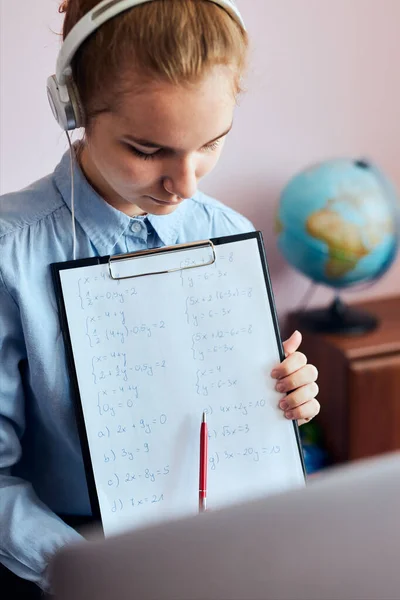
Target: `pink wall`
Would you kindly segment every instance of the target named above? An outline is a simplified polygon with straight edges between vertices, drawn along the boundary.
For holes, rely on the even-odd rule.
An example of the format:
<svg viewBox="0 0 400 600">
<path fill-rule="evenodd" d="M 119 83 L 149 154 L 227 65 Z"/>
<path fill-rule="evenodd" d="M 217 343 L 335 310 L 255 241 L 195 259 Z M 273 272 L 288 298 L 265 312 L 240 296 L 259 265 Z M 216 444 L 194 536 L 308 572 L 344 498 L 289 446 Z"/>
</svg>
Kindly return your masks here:
<svg viewBox="0 0 400 600">
<path fill-rule="evenodd" d="M 395 0 L 237 0 L 253 41 L 252 63 L 247 83 L 248 92 L 242 99 L 224 156 L 216 171 L 204 181 L 202 188 L 248 216 L 264 232 L 278 308 L 282 316 L 297 305 L 308 286 L 307 280 L 290 269 L 277 252 L 273 230 L 273 217 L 280 191 L 290 176 L 310 163 L 333 156 L 368 156 L 378 163 L 400 189 L 400 165 L 398 161 L 400 142 L 400 44 L 399 40 L 400 2 Z M 53 69 L 57 48 L 57 38 L 51 31 L 61 26 L 56 12 L 57 0 L 21 0 L 14 2 L 1 2 L 0 161 L 0 191 L 18 188 L 52 169 L 65 147 L 64 141 L 52 119 L 46 104 L 44 86 L 46 77 Z M 362 295 L 376 296 L 399 293 L 400 261 L 381 282 Z M 318 288 L 313 301 L 319 304 L 330 298 L 330 291 Z M 350 293 L 348 299 L 356 299 L 358 294 Z"/>
</svg>

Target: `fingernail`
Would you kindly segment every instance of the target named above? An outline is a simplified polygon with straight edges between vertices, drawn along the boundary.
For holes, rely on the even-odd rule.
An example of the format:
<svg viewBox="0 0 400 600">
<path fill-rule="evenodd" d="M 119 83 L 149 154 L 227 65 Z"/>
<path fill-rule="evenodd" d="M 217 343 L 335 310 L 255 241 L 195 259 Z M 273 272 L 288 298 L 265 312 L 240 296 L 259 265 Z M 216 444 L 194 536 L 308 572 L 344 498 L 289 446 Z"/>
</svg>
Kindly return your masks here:
<svg viewBox="0 0 400 600">
<path fill-rule="evenodd" d="M 285 410 L 289 408 L 289 403 L 283 400 L 284 401 L 281 401 L 279 405 L 282 410 Z"/>
<path fill-rule="evenodd" d="M 292 416 L 290 412 L 285 412 L 284 414 L 285 418 L 290 419 L 288 420 L 292 419 Z"/>
<path fill-rule="evenodd" d="M 285 389 L 285 385 L 282 383 L 277 383 L 275 387 L 278 392 L 283 392 Z"/>
<path fill-rule="evenodd" d="M 279 375 L 279 371 L 276 369 L 274 369 L 271 373 L 271 377 L 277 379 Z"/>
</svg>

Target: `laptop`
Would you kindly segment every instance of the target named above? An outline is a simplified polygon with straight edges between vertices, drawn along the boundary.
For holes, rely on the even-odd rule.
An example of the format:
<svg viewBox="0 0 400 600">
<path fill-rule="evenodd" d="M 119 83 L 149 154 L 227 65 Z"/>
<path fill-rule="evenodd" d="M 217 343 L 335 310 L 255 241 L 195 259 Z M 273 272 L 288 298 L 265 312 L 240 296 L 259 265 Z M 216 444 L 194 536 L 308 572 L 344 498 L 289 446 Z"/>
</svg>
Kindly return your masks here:
<svg viewBox="0 0 400 600">
<path fill-rule="evenodd" d="M 400 518 L 400 454 L 393 454 L 330 471 L 310 480 L 307 487 L 221 510 L 131 531 L 105 540 L 96 538 L 61 549 L 51 565 L 52 578 L 56 600 L 346 600 L 398 600 L 400 596 Z"/>
</svg>

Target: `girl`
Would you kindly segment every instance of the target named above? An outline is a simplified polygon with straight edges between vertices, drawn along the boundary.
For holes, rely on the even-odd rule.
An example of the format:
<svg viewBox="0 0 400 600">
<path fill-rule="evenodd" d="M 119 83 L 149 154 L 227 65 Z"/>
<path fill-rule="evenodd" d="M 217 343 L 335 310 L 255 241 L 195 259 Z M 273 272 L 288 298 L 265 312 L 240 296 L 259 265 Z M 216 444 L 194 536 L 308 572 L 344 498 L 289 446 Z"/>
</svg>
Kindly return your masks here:
<svg viewBox="0 0 400 600">
<path fill-rule="evenodd" d="M 71 88 L 75 94 L 76 111 L 86 131 L 83 140 L 72 146 L 75 200 L 73 204 L 70 157 L 67 152 L 53 173 L 26 189 L 1 197 L 0 246 L 0 562 L 17 576 L 13 580 L 15 597 L 22 596 L 22 578 L 48 590 L 47 564 L 59 547 L 79 537 L 73 525 L 90 518 L 90 509 L 49 264 L 78 258 L 127 252 L 250 231 L 253 225 L 237 213 L 197 190 L 200 179 L 215 167 L 230 129 L 246 61 L 248 40 L 239 18 L 211 0 L 141 0 L 102 25 L 82 44 L 73 58 Z M 297 331 L 285 344 L 286 359 L 271 372 L 283 397 L 280 405 L 287 418 L 306 422 L 318 413 L 316 370 L 297 349 L 302 338 Z M 97 0 L 68 0 L 59 8 L 65 15 L 63 35 L 64 39 L 81 18 L 98 4 Z M 25 591 L 33 598 L 34 585 Z M 71 236 L 71 211 L 74 232 Z"/>
</svg>

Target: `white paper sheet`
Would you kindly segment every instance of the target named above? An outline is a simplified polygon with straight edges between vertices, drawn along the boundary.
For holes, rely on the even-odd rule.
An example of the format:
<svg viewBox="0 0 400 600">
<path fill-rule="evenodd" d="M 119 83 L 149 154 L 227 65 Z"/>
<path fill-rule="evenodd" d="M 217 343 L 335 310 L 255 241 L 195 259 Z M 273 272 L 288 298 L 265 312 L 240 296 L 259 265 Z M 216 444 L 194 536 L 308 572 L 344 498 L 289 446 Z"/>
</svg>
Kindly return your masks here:
<svg viewBox="0 0 400 600">
<path fill-rule="evenodd" d="M 209 432 L 208 505 L 210 509 L 259 497 L 267 493 L 305 484 L 293 423 L 285 419 L 277 404 L 282 396 L 274 390 L 275 381 L 270 377 L 271 368 L 279 362 L 279 354 L 260 256 L 256 238 L 216 246 L 217 261 L 213 265 L 169 274 L 114 281 L 109 276 L 107 264 L 60 271 L 62 285 L 89 446 L 105 536 L 124 528 L 198 512 L 199 440 L 202 413 L 206 410 Z M 211 256 L 209 247 L 112 263 L 119 276 L 207 262 Z"/>
</svg>

